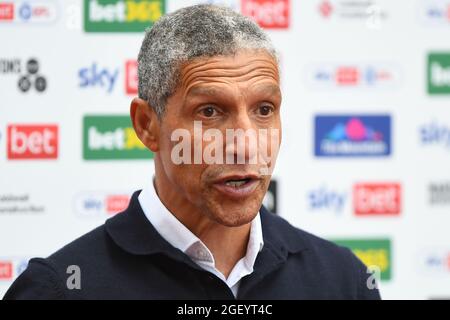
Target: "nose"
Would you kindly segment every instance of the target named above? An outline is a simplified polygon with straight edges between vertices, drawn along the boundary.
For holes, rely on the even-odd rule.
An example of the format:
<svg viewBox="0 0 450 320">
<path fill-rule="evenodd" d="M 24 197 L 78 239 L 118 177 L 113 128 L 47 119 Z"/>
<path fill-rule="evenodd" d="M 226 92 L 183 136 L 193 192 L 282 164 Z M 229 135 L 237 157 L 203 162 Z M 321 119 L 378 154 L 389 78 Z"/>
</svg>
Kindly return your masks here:
<svg viewBox="0 0 450 320">
<path fill-rule="evenodd" d="M 225 133 L 225 144 L 226 164 L 257 164 L 258 146 L 258 134 L 257 129 L 247 111 L 247 107 L 239 109 L 242 110 L 233 116 Z"/>
</svg>

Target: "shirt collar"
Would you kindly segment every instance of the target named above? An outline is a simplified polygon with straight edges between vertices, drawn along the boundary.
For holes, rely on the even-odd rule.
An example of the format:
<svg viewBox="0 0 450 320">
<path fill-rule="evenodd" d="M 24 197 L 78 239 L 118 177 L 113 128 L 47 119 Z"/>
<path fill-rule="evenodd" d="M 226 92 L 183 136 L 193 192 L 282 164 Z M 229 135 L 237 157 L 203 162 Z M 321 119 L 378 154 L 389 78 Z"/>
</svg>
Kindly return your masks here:
<svg viewBox="0 0 450 320">
<path fill-rule="evenodd" d="M 211 264 L 213 267 L 215 262 L 212 254 L 205 244 L 173 215 L 164 205 L 159 198 L 155 189 L 153 181 L 138 195 L 138 200 L 144 214 L 148 220 L 163 238 L 174 247 L 182 251 L 195 261 L 202 261 Z M 262 250 L 264 244 L 261 224 L 260 213 L 252 220 L 246 255 L 244 259 L 245 264 L 248 269 L 252 270 L 258 253 Z"/>
<path fill-rule="evenodd" d="M 175 259 L 182 261 L 195 267 L 195 264 L 189 263 L 189 259 L 185 260 L 185 255 L 180 255 L 180 251 L 176 249 L 165 240 L 156 230 L 146 217 L 139 203 L 138 197 L 141 192 L 140 190 L 133 193 L 128 207 L 122 212 L 107 220 L 105 224 L 105 229 L 113 241 L 123 250 L 134 255 L 149 255 L 159 253 L 164 253 Z M 260 208 L 260 216 L 265 249 L 266 247 L 278 257 L 284 260 L 287 256 L 285 252 L 295 253 L 303 250 L 309 247 L 309 242 L 301 233 L 294 228 L 286 221 L 271 213 L 263 206 Z"/>
</svg>

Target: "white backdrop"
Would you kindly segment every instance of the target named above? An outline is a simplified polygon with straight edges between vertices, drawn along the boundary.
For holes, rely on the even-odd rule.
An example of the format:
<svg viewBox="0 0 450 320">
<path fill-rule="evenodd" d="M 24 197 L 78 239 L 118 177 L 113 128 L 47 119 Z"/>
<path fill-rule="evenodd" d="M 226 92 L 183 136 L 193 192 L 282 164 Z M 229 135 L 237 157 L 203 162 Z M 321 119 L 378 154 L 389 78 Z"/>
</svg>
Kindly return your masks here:
<svg viewBox="0 0 450 320">
<path fill-rule="evenodd" d="M 283 142 L 274 176 L 277 191 L 265 200 L 272 203 L 276 199 L 277 213 L 299 227 L 322 237 L 349 245 L 365 263 L 379 265 L 382 279 L 380 287 L 383 298 L 410 298 L 415 299 L 450 298 L 450 56 L 450 0 L 375 0 L 371 1 L 319 0 L 247 0 L 214 1 L 148 0 L 140 9 L 151 13 L 136 16 L 147 24 L 158 15 L 157 9 L 168 12 L 193 3 L 208 2 L 223 3 L 252 16 L 265 27 L 281 54 L 283 101 Z M 120 31 L 99 32 L 103 25 L 90 21 L 96 17 L 84 11 L 84 2 L 104 9 L 104 0 L 58 1 L 0 1 L 0 297 L 26 265 L 28 259 L 35 256 L 46 256 L 98 225 L 126 204 L 131 193 L 147 184 L 153 173 L 153 163 L 137 144 L 126 118 L 136 83 L 134 64 L 143 36 L 141 26 L 124 22 L 109 23 Z M 89 141 L 89 128 L 114 134 L 113 151 L 95 151 Z M 315 153 L 315 139 L 320 149 Z M 138 31 L 119 32 L 130 28 Z"/>
</svg>

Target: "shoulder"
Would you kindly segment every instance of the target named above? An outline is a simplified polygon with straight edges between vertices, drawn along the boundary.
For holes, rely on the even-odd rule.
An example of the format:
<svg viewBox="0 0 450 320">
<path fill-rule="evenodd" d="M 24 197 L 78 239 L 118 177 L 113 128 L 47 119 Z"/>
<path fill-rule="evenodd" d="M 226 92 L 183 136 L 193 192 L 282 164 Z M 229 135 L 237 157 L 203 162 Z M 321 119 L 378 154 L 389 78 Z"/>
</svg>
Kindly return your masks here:
<svg viewBox="0 0 450 320">
<path fill-rule="evenodd" d="M 14 282 L 4 296 L 4 300 L 29 299 L 66 299 L 66 285 L 67 279 L 73 271 L 74 266 L 78 267 L 82 270 L 89 269 L 98 269 L 98 265 L 101 265 L 109 246 L 106 232 L 104 226 L 100 226 L 73 241 L 46 258 L 34 258 L 30 260 L 26 269 Z"/>
<path fill-rule="evenodd" d="M 268 237 L 273 238 L 269 240 L 285 247 L 290 254 L 288 261 L 291 266 L 291 273 L 299 272 L 306 280 L 316 284 L 326 285 L 328 289 L 343 292 L 347 296 L 359 299 L 379 299 L 380 295 L 376 287 L 376 282 L 373 275 L 364 264 L 350 249 L 340 246 L 333 242 L 322 238 L 292 225 L 288 221 L 265 210 L 261 212 L 265 219 L 266 227 L 264 228 Z"/>
</svg>

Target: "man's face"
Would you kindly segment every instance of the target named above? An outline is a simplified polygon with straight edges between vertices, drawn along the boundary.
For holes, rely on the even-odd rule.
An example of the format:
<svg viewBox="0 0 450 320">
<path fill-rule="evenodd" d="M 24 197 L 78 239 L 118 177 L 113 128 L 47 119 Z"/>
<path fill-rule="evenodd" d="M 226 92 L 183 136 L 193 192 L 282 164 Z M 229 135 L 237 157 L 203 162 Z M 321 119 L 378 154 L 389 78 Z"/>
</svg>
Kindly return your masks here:
<svg viewBox="0 0 450 320">
<path fill-rule="evenodd" d="M 250 162 L 260 150 L 256 150 L 247 137 L 245 145 L 239 144 L 237 139 L 227 140 L 227 129 L 232 129 L 243 132 L 250 130 L 256 133 L 258 143 L 262 143 L 260 133 L 266 133 L 267 148 L 263 151 L 268 157 L 272 157 L 270 165 L 274 164 L 276 151 L 281 140 L 281 129 L 280 112 L 281 96 L 277 63 L 269 54 L 259 51 L 242 51 L 233 56 L 219 56 L 194 60 L 181 68 L 180 84 L 175 93 L 167 100 L 166 111 L 160 122 L 159 155 L 164 173 L 177 196 L 184 198 L 182 202 L 194 207 L 202 214 L 220 224 L 228 226 L 239 226 L 250 222 L 258 212 L 270 181 L 270 174 L 264 174 L 262 170 L 267 167 L 260 160 Z M 194 121 L 201 121 L 202 134 L 209 129 L 216 129 L 216 133 L 221 133 L 223 140 L 220 144 L 224 161 L 207 162 L 202 156 L 202 150 L 217 148 L 217 139 L 196 138 L 194 131 Z M 190 163 L 176 164 L 172 150 L 180 141 L 171 139 L 173 132 L 185 128 L 190 134 Z M 276 148 L 270 147 L 269 133 L 277 132 Z M 195 152 L 202 157 L 201 163 L 194 164 L 194 156 Z M 234 159 L 233 163 L 225 161 L 227 156 Z M 242 161 L 236 163 L 239 156 Z M 216 155 L 217 149 L 211 153 Z"/>
</svg>

